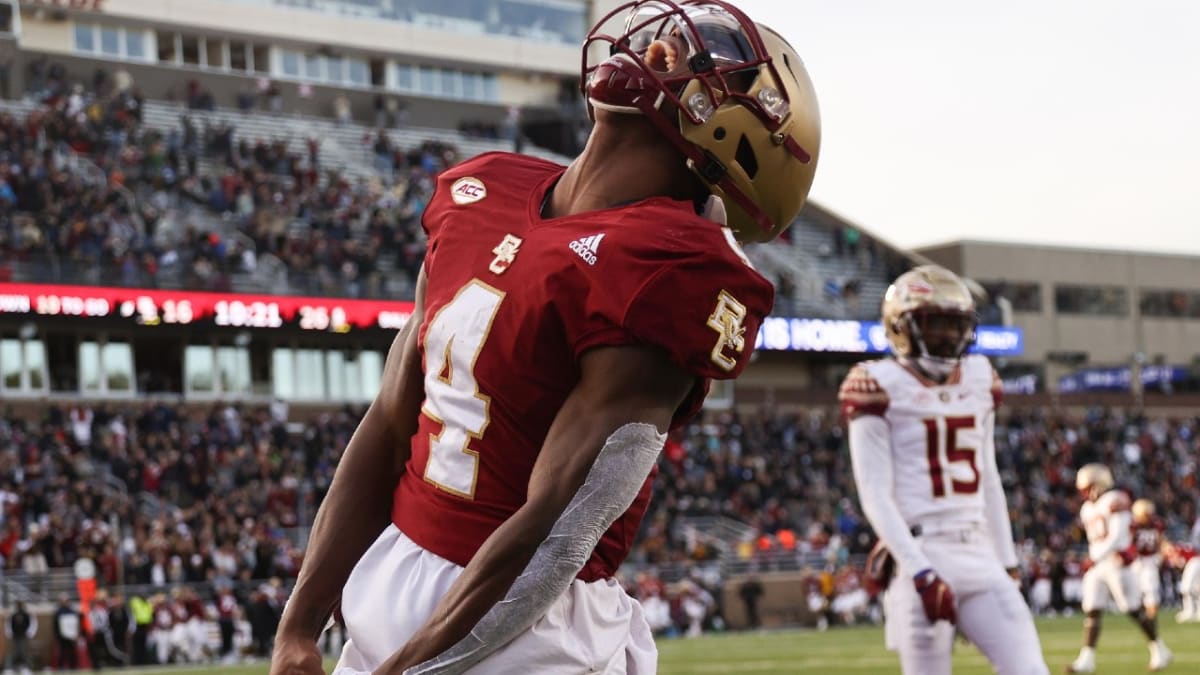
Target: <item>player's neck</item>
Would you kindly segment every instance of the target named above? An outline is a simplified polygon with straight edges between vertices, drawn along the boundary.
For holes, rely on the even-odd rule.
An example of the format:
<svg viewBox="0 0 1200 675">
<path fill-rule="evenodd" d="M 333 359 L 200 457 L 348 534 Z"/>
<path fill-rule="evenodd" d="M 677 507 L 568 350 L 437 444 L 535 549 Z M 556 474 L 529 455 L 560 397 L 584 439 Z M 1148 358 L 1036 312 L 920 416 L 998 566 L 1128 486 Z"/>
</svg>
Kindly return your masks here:
<svg viewBox="0 0 1200 675">
<path fill-rule="evenodd" d="M 681 154 L 644 120 L 631 116 L 622 116 L 628 119 L 607 120 L 595 126 L 584 150 L 567 169 L 555 187 L 544 216 L 554 217 L 608 208 L 654 196 L 665 196 L 677 199 L 692 199 L 696 192 L 696 180 L 687 169 Z"/>
</svg>

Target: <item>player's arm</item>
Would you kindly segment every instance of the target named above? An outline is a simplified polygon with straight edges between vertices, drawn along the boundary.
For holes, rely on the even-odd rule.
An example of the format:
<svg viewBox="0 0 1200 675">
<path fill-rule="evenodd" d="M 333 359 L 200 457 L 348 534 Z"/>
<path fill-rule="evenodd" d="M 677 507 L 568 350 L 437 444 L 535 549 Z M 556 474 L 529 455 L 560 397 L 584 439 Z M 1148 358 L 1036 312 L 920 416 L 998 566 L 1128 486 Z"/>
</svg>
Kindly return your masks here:
<svg viewBox="0 0 1200 675">
<path fill-rule="evenodd" d="M 662 447 L 670 422 L 695 380 L 655 349 L 643 347 L 604 347 L 586 352 L 580 362 L 582 377 L 555 418 L 535 464 L 528 487 L 527 502 L 486 540 L 423 627 L 376 672 L 401 673 L 442 653 L 469 636 L 493 649 L 531 625 L 567 587 L 592 552 L 600 535 L 628 508 L 647 478 Z M 528 596 L 517 603 L 520 611 L 501 622 L 491 621 L 472 634 L 480 621 L 506 594 L 521 574 Z M 470 664 L 460 661 L 438 672 L 457 672 Z M 538 559 L 546 564 L 536 571 L 528 568 L 540 546 Z M 477 661 L 485 652 L 474 648 L 473 655 Z M 502 611 L 515 609 L 506 599 Z"/>
<path fill-rule="evenodd" d="M 1089 557 L 1097 563 L 1118 550 L 1121 534 L 1129 531 L 1132 523 L 1132 516 L 1128 509 L 1121 509 L 1107 515 L 1107 530 L 1104 538 L 1094 542 L 1089 542 Z"/>
<path fill-rule="evenodd" d="M 393 491 L 411 451 L 410 440 L 416 429 L 423 392 L 423 381 L 417 339 L 424 309 L 425 277 L 423 268 L 418 276 L 414 313 L 392 343 L 385 363 L 381 388 L 350 440 L 337 467 L 331 486 L 316 515 L 306 553 L 296 584 L 283 614 L 278 632 L 281 640 L 316 641 L 340 597 L 343 587 L 355 563 L 389 523 Z"/>
<path fill-rule="evenodd" d="M 985 516 L 997 556 L 1007 570 L 1017 567 L 1018 561 L 1015 549 L 1005 493 L 999 473 L 994 444 L 994 429 L 995 417 L 993 413 L 988 415 L 982 429 L 983 436 L 981 451 L 984 463 L 983 491 Z"/>
<path fill-rule="evenodd" d="M 871 414 L 856 414 L 849 420 L 849 443 L 853 474 L 861 506 L 876 535 L 882 540 L 897 561 L 901 570 L 910 576 L 931 567 L 930 561 L 921 550 L 903 518 L 893 495 L 893 457 L 889 424 L 884 418 Z"/>
</svg>

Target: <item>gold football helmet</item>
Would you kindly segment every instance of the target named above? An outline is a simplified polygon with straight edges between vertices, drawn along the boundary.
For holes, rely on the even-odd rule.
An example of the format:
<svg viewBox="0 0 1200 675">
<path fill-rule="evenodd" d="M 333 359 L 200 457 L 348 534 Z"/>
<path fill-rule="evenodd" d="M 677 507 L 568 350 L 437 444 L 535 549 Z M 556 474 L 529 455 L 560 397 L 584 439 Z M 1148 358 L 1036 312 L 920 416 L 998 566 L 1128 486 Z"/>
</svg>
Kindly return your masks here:
<svg viewBox="0 0 1200 675">
<path fill-rule="evenodd" d="M 886 291 L 882 306 L 882 323 L 893 352 L 900 358 L 913 360 L 923 371 L 937 379 L 945 378 L 974 341 L 977 322 L 974 299 L 969 289 L 958 276 L 946 269 L 935 265 L 924 265 L 915 268 L 897 278 Z"/>
<path fill-rule="evenodd" d="M 1077 471 L 1076 480 L 1077 490 L 1082 493 L 1089 499 L 1094 499 L 1113 487 L 1114 479 L 1111 470 L 1103 464 L 1097 463 L 1090 463 L 1083 466 Z"/>
<path fill-rule="evenodd" d="M 1151 519 L 1155 514 L 1155 504 L 1149 499 L 1142 498 L 1134 501 L 1131 508 L 1133 518 L 1136 522 L 1143 523 Z"/>
<path fill-rule="evenodd" d="M 754 22 L 734 6 L 721 0 L 639 0 L 621 5 L 599 21 L 586 38 L 581 85 L 591 108 L 645 115 L 684 155 L 687 165 L 726 206 L 727 223 L 741 242 L 769 241 L 790 226 L 805 202 L 814 177 L 820 142 L 820 120 L 814 89 L 799 55 L 777 32 Z M 607 43 L 607 58 L 599 63 L 591 62 L 592 46 Z"/>
</svg>

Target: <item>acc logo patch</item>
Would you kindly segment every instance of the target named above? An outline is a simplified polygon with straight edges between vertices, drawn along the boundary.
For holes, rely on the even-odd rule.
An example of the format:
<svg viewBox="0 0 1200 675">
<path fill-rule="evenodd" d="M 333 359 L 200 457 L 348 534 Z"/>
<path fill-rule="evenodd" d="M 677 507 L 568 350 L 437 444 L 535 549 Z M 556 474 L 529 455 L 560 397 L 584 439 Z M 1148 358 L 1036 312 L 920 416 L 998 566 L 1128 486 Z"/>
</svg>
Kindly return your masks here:
<svg viewBox="0 0 1200 675">
<path fill-rule="evenodd" d="M 462 205 L 474 203 L 484 199 L 487 195 L 487 190 L 483 182 L 473 177 L 463 177 L 456 181 L 451 188 L 451 198 L 457 204 Z"/>
</svg>

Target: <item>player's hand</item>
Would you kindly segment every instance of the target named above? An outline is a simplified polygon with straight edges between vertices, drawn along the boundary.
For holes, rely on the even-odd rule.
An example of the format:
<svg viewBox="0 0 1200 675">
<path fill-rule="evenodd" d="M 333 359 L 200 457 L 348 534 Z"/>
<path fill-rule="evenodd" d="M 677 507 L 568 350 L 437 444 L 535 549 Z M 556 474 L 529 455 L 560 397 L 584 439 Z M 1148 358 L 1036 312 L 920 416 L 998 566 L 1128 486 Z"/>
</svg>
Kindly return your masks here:
<svg viewBox="0 0 1200 675">
<path fill-rule="evenodd" d="M 727 224 L 727 219 L 726 210 L 722 199 L 716 195 L 709 195 L 703 208 L 701 215 L 707 219 L 723 226 Z"/>
<path fill-rule="evenodd" d="M 949 586 L 930 568 L 915 575 L 914 580 L 915 587 L 921 597 L 925 613 L 930 623 L 935 623 L 940 620 L 945 620 L 952 624 L 956 624 L 957 616 L 954 596 Z"/>
<path fill-rule="evenodd" d="M 315 639 L 298 636 L 290 636 L 279 634 L 276 639 L 273 650 L 270 667 L 270 675 L 324 675 L 322 656 Z"/>
</svg>

